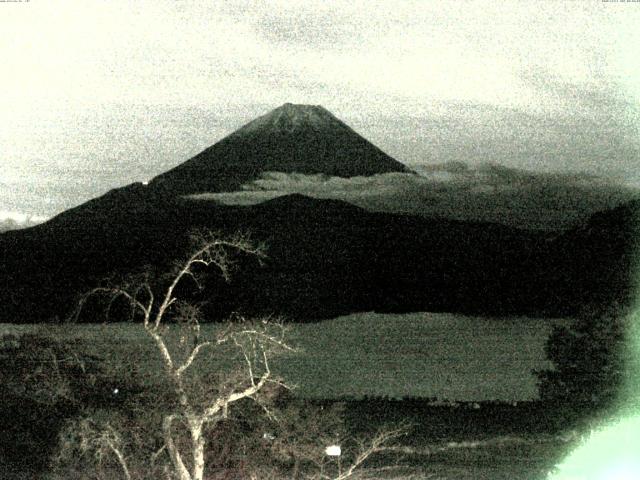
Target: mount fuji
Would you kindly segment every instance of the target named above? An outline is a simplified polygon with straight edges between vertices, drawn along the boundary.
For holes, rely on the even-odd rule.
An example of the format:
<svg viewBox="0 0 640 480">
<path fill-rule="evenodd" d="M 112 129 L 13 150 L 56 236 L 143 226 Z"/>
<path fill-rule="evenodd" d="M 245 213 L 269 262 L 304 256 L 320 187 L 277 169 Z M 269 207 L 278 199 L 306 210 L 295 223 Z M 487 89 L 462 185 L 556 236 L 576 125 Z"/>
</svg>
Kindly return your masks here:
<svg viewBox="0 0 640 480">
<path fill-rule="evenodd" d="M 154 178 L 148 186 L 177 194 L 191 194 L 205 192 L 226 192 L 238 190 L 243 184 L 256 179 L 265 172 L 274 171 L 287 173 L 318 174 L 339 177 L 367 176 L 395 172 L 411 173 L 411 170 L 376 147 L 323 107 L 310 105 L 296 105 L 287 103 L 250 122 L 184 163 Z"/>
</svg>

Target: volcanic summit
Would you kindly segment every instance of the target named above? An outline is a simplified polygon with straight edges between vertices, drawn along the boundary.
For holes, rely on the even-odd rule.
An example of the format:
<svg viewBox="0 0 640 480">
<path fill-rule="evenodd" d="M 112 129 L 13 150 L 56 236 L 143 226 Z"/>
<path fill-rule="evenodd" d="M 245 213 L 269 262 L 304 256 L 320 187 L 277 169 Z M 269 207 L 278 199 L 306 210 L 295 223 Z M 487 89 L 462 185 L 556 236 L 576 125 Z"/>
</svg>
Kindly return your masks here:
<svg viewBox="0 0 640 480">
<path fill-rule="evenodd" d="M 243 184 L 256 179 L 264 172 L 275 171 L 288 173 L 319 174 L 342 177 L 365 176 L 391 172 L 411 172 L 408 168 L 388 155 L 368 141 L 323 107 L 311 105 L 298 105 L 287 103 L 255 119 L 191 159 L 153 179 L 150 186 L 179 194 L 188 194 L 206 192 L 226 192 L 238 190 Z"/>
</svg>

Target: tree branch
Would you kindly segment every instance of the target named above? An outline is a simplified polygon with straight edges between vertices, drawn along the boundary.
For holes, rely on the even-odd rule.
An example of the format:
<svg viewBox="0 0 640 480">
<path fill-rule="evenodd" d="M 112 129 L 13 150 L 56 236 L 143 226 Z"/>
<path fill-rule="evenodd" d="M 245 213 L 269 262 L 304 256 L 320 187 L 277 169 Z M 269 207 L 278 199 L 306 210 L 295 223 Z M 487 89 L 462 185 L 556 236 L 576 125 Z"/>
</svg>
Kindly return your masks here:
<svg viewBox="0 0 640 480">
<path fill-rule="evenodd" d="M 174 415 L 168 415 L 163 420 L 163 431 L 165 443 L 172 462 L 177 471 L 178 477 L 181 480 L 191 480 L 191 476 L 182 459 L 180 452 L 174 442 L 171 429 L 172 423 L 176 416 Z"/>
<path fill-rule="evenodd" d="M 97 287 L 84 294 L 80 299 L 73 315 L 73 320 L 77 321 L 84 306 L 88 299 L 92 296 L 100 294 L 109 294 L 111 297 L 107 311 L 107 316 L 108 316 L 111 306 L 116 299 L 121 296 L 125 297 L 134 309 L 139 308 L 144 315 L 146 320 L 150 314 L 151 303 L 148 308 L 128 292 L 121 288 L 101 287 Z"/>
<path fill-rule="evenodd" d="M 123 471 L 126 480 L 131 480 L 131 476 L 126 460 L 124 456 L 118 447 L 110 440 L 112 439 L 107 439 L 107 445 L 112 451 L 115 455 Z"/>
<path fill-rule="evenodd" d="M 373 454 L 384 450 L 383 445 L 387 444 L 388 442 L 405 434 L 406 430 L 402 428 L 392 430 L 379 432 L 371 441 L 369 447 L 364 447 L 356 457 L 350 466 L 346 469 L 344 473 L 339 474 L 334 480 L 344 480 L 351 477 L 358 468 Z"/>
<path fill-rule="evenodd" d="M 193 348 L 189 356 L 185 361 L 176 371 L 176 375 L 182 375 L 183 372 L 189 368 L 199 353 L 204 347 L 212 345 L 210 341 L 200 343 Z"/>
</svg>

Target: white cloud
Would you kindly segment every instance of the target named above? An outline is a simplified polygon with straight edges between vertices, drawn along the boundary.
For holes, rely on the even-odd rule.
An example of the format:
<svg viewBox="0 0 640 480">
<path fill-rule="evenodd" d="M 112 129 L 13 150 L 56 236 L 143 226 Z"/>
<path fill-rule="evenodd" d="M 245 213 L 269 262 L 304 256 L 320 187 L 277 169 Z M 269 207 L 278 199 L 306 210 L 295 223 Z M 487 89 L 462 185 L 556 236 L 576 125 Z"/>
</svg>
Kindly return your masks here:
<svg viewBox="0 0 640 480">
<path fill-rule="evenodd" d="M 484 164 L 477 167 L 461 168 L 461 164 L 442 164 L 422 168 L 419 175 L 400 173 L 390 173 L 371 176 L 346 178 L 317 175 L 290 174 L 279 172 L 266 172 L 258 179 L 243 186 L 242 190 L 235 192 L 194 194 L 187 197 L 199 201 L 213 200 L 226 205 L 254 205 L 280 196 L 297 193 L 320 199 L 339 199 L 369 210 L 465 220 L 504 223 L 519 227 L 551 229 L 566 228 L 586 219 L 594 212 L 614 207 L 623 202 L 640 196 L 640 190 L 631 190 L 616 182 L 595 176 L 554 173 L 538 173 L 508 168 L 494 164 Z"/>
<path fill-rule="evenodd" d="M 21 212 L 0 210 L 0 232 L 33 226 L 46 221 L 49 217 L 38 215 L 34 215 Z"/>
<path fill-rule="evenodd" d="M 0 210 L 0 222 L 9 221 L 15 222 L 19 224 L 32 223 L 40 223 L 49 219 L 46 216 L 29 214 L 21 212 Z"/>
</svg>

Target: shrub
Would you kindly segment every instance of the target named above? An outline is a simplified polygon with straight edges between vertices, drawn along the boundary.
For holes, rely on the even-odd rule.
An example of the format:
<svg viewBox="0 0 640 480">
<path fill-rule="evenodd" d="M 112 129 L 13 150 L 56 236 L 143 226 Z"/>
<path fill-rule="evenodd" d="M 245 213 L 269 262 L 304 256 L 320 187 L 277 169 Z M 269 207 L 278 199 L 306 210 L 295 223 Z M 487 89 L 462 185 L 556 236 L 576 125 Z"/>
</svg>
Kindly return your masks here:
<svg viewBox="0 0 640 480">
<path fill-rule="evenodd" d="M 617 307 L 599 308 L 586 309 L 570 326 L 554 326 L 546 344 L 546 356 L 554 364 L 554 369 L 535 372 L 538 378 L 538 386 L 541 399 L 590 410 L 598 410 L 610 406 L 617 396 L 623 381 L 626 363 L 624 342 L 628 316 L 625 310 Z"/>
<path fill-rule="evenodd" d="M 108 405 L 114 401 L 111 387 L 113 380 L 103 371 L 101 362 L 98 358 L 78 353 L 75 346 L 61 341 L 45 332 L 19 335 L 6 335 L 0 338 L 0 379 L 2 386 L 2 405 L 0 411 L 3 427 L 0 431 L 0 455 L 4 462 L 18 466 L 29 465 L 38 470 L 48 467 L 48 460 L 57 443 L 57 433 L 65 421 L 87 405 Z"/>
</svg>

